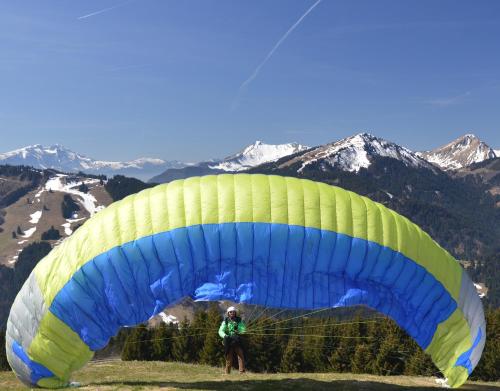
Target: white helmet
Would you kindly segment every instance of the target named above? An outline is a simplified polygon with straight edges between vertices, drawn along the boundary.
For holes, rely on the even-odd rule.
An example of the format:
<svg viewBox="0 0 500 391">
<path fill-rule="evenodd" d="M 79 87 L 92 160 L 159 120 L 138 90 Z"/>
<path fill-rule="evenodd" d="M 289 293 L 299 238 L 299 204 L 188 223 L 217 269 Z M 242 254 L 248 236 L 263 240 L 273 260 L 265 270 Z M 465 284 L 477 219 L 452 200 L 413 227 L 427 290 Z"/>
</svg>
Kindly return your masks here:
<svg viewBox="0 0 500 391">
<path fill-rule="evenodd" d="M 226 312 L 228 313 L 232 311 L 237 312 L 237 311 L 236 307 L 232 306 L 229 307 L 229 309 L 228 307 Z"/>
</svg>

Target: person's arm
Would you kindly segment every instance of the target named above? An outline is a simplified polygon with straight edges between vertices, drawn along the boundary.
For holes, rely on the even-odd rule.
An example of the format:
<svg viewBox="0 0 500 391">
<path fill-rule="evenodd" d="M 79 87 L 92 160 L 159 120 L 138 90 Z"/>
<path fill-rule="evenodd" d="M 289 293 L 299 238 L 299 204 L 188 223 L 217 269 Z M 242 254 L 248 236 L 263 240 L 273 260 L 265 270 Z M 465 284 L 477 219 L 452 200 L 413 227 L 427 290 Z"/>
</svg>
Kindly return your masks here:
<svg viewBox="0 0 500 391">
<path fill-rule="evenodd" d="M 219 328 L 219 329 L 218 333 L 220 337 L 224 339 L 227 335 L 225 331 L 226 327 L 225 321 L 223 320 Z"/>
<path fill-rule="evenodd" d="M 246 331 L 246 326 L 242 319 L 238 325 L 238 333 L 240 334 L 244 334 Z"/>
</svg>

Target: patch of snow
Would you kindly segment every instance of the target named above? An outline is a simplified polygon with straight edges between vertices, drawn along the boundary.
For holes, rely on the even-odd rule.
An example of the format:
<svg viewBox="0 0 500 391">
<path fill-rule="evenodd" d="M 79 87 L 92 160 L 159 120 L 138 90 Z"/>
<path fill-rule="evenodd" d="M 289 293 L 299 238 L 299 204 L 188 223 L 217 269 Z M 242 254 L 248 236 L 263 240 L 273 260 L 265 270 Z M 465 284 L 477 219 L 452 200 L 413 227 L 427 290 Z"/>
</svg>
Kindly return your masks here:
<svg viewBox="0 0 500 391">
<path fill-rule="evenodd" d="M 62 227 L 64 227 L 64 231 L 67 236 L 70 236 L 73 232 L 71 228 L 70 229 L 71 224 L 69 223 L 66 223 L 62 224 Z"/>
<path fill-rule="evenodd" d="M 68 176 L 64 174 L 58 174 L 50 179 L 46 182 L 45 188 L 49 190 L 62 192 L 74 195 L 78 198 L 78 200 L 89 213 L 90 217 L 105 207 L 101 205 L 97 205 L 97 200 L 92 194 L 79 191 L 77 188 L 81 183 L 81 181 L 77 182 L 62 183 L 67 181 L 64 178 Z M 96 183 L 100 181 L 97 179 L 90 179 L 85 181 L 88 184 Z"/>
<path fill-rule="evenodd" d="M 85 220 L 85 217 L 81 217 L 83 218 L 76 218 L 66 219 L 67 222 L 72 223 L 80 221 Z"/>
<path fill-rule="evenodd" d="M 500 157 L 500 149 L 493 150 L 494 154 L 495 152 L 496 157 Z"/>
<path fill-rule="evenodd" d="M 160 312 L 159 315 L 165 324 L 178 324 L 179 322 L 176 317 L 172 315 L 168 315 L 163 312 Z"/>
<path fill-rule="evenodd" d="M 33 227 L 29 229 L 24 232 L 24 235 L 22 235 L 23 238 L 27 238 L 31 237 L 36 230 L 36 227 Z"/>
<path fill-rule="evenodd" d="M 19 245 L 21 245 L 28 241 L 29 240 L 22 240 L 16 243 Z"/>
<path fill-rule="evenodd" d="M 389 197 L 391 200 L 393 197 L 394 196 L 390 193 L 386 191 L 385 192 Z"/>
<path fill-rule="evenodd" d="M 39 198 L 41 195 L 45 190 L 42 186 L 41 188 L 42 189 L 38 191 L 34 197 L 37 198 Z"/>
<path fill-rule="evenodd" d="M 65 223 L 61 225 L 64 229 L 65 234 L 68 236 L 70 236 L 73 232 L 73 230 L 71 228 L 71 224 L 80 221 L 85 220 L 85 218 L 74 218 L 70 219 L 66 219 L 66 223 Z"/>
<path fill-rule="evenodd" d="M 42 210 L 35 212 L 32 214 L 30 214 L 30 218 L 29 222 L 32 224 L 37 224 L 39 221 L 42 215 Z"/>
</svg>

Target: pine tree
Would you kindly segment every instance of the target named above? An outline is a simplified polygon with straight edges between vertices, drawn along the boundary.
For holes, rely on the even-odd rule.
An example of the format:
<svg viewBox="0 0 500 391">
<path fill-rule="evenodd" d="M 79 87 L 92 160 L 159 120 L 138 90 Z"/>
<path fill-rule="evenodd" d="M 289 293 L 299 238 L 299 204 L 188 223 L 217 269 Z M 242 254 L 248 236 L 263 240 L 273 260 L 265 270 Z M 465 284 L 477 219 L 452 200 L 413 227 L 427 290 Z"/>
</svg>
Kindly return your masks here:
<svg viewBox="0 0 500 391">
<path fill-rule="evenodd" d="M 224 357 L 220 336 L 218 334 L 218 329 L 222 321 L 222 318 L 216 305 L 212 304 L 209 309 L 207 314 L 206 325 L 207 334 L 204 339 L 204 344 L 200 354 L 200 361 L 201 363 L 213 366 L 218 366 L 222 365 Z"/>
<path fill-rule="evenodd" d="M 402 374 L 404 369 L 404 365 L 399 350 L 401 347 L 398 340 L 393 334 L 388 334 L 385 338 L 381 344 L 380 348 L 376 356 L 374 364 L 374 369 L 377 375 L 395 375 Z"/>
<path fill-rule="evenodd" d="M 174 328 L 172 324 L 167 325 L 163 322 L 152 332 L 152 359 L 159 361 L 167 361 L 172 360 L 172 348 L 174 332 Z"/>
<path fill-rule="evenodd" d="M 369 345 L 363 343 L 357 345 L 352 360 L 351 364 L 353 373 L 373 373 L 373 361 L 374 359 L 373 354 Z"/>
<path fill-rule="evenodd" d="M 294 335 L 288 341 L 288 343 L 285 349 L 281 363 L 281 371 L 286 372 L 301 372 L 303 367 L 304 357 L 303 359 L 302 345 L 299 337 Z"/>
<path fill-rule="evenodd" d="M 192 336 L 190 338 L 191 353 L 191 357 L 190 362 L 200 362 L 200 355 L 204 345 L 206 336 L 210 333 L 213 332 L 210 328 L 207 322 L 208 316 L 206 311 L 200 310 L 195 312 L 193 320 L 191 324 L 191 332 Z M 214 331 L 216 332 L 218 329 Z"/>
<path fill-rule="evenodd" d="M 152 360 L 152 351 L 151 334 L 145 325 L 138 325 L 127 338 L 122 352 L 122 360 L 127 361 L 135 360 L 142 361 Z"/>
<path fill-rule="evenodd" d="M 256 372 L 267 372 L 265 373 L 277 372 L 280 368 L 282 354 L 286 346 L 286 340 L 282 343 L 283 337 L 277 334 L 276 327 L 272 321 L 260 320 L 254 321 L 254 327 L 250 326 L 249 333 L 244 337 L 243 342 L 244 350 L 246 354 L 246 365 L 249 370 Z"/>
<path fill-rule="evenodd" d="M 16 231 L 18 235 L 23 235 L 23 233 L 24 233 L 19 225 L 17 227 L 17 231 Z"/>
<path fill-rule="evenodd" d="M 12 231 L 12 237 L 13 239 L 17 239 L 17 233 L 14 231 Z"/>
<path fill-rule="evenodd" d="M 480 361 L 472 374 L 472 378 L 487 381 L 498 381 L 500 378 L 500 308 L 495 309 L 491 309 L 485 313 L 486 321 L 486 344 Z"/>
<path fill-rule="evenodd" d="M 3 329 L 0 329 L 0 371 L 5 370 L 10 370 L 10 367 L 8 363 L 4 347 L 5 347 L 5 332 L 7 332 Z"/>
<path fill-rule="evenodd" d="M 179 325 L 179 330 L 178 334 L 174 340 L 172 346 L 172 350 L 173 360 L 181 362 L 190 363 L 194 362 L 194 357 L 192 350 L 192 343 L 191 328 L 189 320 L 185 318 Z"/>
<path fill-rule="evenodd" d="M 405 365 L 405 369 L 404 371 L 405 375 L 430 376 L 437 372 L 438 370 L 433 363 L 429 355 L 424 352 L 420 347 L 416 346 L 410 357 L 406 360 Z"/>
<path fill-rule="evenodd" d="M 322 334 L 326 331 L 321 319 L 308 319 L 303 322 L 303 326 L 306 326 L 302 330 L 305 335 L 304 340 L 304 347 L 303 351 L 304 363 L 303 370 L 306 372 L 322 372 L 326 370 L 328 361 L 325 352 L 325 339 Z"/>
<path fill-rule="evenodd" d="M 355 351 L 358 342 L 356 338 L 359 336 L 359 330 L 356 324 L 351 323 L 335 326 L 331 330 L 338 336 L 338 342 L 335 343 L 336 347 L 333 351 L 329 359 L 333 371 L 338 372 L 351 372 L 351 361 Z"/>
</svg>

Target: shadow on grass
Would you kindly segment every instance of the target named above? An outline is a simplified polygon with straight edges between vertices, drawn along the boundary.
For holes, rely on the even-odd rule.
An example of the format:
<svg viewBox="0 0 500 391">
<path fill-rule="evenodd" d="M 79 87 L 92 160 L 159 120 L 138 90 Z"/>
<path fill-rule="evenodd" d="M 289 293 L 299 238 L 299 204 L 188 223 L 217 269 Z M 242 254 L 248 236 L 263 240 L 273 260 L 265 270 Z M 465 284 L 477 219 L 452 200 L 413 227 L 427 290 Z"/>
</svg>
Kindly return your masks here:
<svg viewBox="0 0 500 391">
<path fill-rule="evenodd" d="M 111 386 L 115 385 L 153 387 L 170 387 L 179 389 L 204 390 L 257 390 L 266 391 L 270 390 L 274 391 L 279 390 L 303 390 L 368 391 L 376 390 L 393 391 L 407 390 L 418 391 L 435 391 L 440 388 L 433 387 L 413 386 L 403 386 L 386 383 L 369 381 L 341 380 L 325 381 L 303 378 L 294 379 L 264 380 L 243 379 L 236 381 L 231 380 L 219 381 L 182 382 L 164 381 L 110 381 L 96 382 L 85 384 L 87 386 Z M 466 384 L 459 389 L 462 390 L 489 391 L 500 391 L 500 387 L 494 386 L 474 384 Z"/>
</svg>

